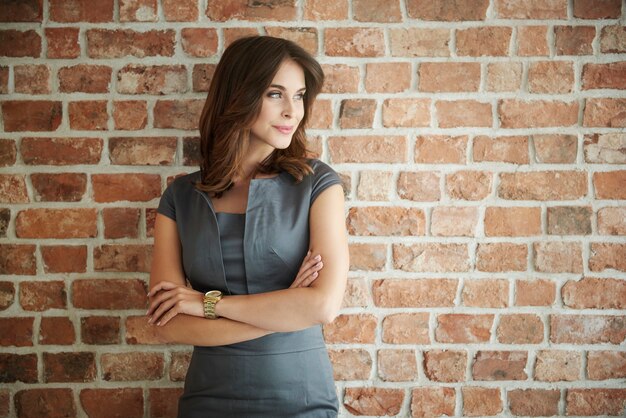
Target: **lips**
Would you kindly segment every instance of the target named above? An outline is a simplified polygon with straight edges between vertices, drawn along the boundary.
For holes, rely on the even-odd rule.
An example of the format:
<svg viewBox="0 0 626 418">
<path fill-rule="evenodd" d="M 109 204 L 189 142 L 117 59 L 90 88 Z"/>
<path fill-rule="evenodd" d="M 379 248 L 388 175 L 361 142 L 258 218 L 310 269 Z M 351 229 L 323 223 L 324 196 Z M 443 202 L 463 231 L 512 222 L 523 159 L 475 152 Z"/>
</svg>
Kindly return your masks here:
<svg viewBox="0 0 626 418">
<path fill-rule="evenodd" d="M 294 129 L 294 127 L 292 126 L 278 126 L 274 125 L 273 127 L 283 134 L 287 134 L 291 133 Z"/>
</svg>

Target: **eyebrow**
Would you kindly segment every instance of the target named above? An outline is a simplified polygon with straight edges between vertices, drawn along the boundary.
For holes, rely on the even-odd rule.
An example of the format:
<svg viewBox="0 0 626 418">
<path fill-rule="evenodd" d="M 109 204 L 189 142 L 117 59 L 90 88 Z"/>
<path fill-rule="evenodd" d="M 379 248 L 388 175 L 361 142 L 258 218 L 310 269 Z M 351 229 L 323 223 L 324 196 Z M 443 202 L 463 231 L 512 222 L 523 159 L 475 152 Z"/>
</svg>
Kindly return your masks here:
<svg viewBox="0 0 626 418">
<path fill-rule="evenodd" d="M 286 91 L 286 88 L 284 86 L 276 84 L 271 84 L 270 87 L 277 88 L 281 90 Z M 296 91 L 299 92 L 306 90 L 306 87 L 303 87 Z"/>
</svg>

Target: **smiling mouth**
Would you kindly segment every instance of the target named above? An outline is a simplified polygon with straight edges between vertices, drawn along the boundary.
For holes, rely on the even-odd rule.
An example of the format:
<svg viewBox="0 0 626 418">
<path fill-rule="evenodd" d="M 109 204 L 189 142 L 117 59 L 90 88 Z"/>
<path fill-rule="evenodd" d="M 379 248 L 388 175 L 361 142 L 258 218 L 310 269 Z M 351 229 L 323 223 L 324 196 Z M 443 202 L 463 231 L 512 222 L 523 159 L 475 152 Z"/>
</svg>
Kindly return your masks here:
<svg viewBox="0 0 626 418">
<path fill-rule="evenodd" d="M 292 132 L 295 129 L 291 126 L 272 126 L 280 132 L 284 134 L 288 134 Z"/>
</svg>

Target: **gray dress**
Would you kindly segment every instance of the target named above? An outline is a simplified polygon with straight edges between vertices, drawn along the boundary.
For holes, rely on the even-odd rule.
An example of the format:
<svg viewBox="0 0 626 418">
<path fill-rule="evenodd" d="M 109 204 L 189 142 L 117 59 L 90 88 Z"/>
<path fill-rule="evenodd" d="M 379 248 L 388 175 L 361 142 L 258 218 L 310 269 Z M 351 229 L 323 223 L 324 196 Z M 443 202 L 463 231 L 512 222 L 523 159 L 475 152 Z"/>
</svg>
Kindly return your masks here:
<svg viewBox="0 0 626 418">
<path fill-rule="evenodd" d="M 275 333 L 249 341 L 218 347 L 195 347 L 185 381 L 184 392 L 180 399 L 178 416 L 182 418 L 219 417 L 281 417 L 324 418 L 337 416 L 338 406 L 331 367 L 320 326 L 316 326 L 294 332 Z M 323 189 L 339 182 L 337 174 L 328 166 L 315 160 L 313 177 L 296 185 L 285 171 L 279 177 L 251 183 L 246 214 L 215 213 L 210 199 L 203 199 L 210 209 L 207 219 L 215 219 L 215 227 L 212 231 L 218 237 L 224 286 L 211 275 L 187 274 L 193 288 L 202 291 L 218 289 L 228 294 L 258 293 L 287 287 L 293 280 L 308 246 L 308 210 L 302 214 L 302 205 L 308 207 Z M 165 190 L 158 212 L 177 220 L 179 234 L 186 232 L 187 216 L 184 222 L 180 218 L 189 205 L 193 205 L 193 194 L 182 200 L 176 198 L 182 187 L 180 179 Z M 263 231 L 270 231 L 289 240 L 291 234 L 297 234 L 298 240 L 289 244 L 298 251 L 292 254 L 282 251 L 286 243 L 268 243 Z M 291 220 L 286 211 L 281 220 L 266 213 L 294 199 L 299 202 L 305 194 L 304 204 L 289 204 L 295 215 Z M 183 253 L 193 247 L 196 240 L 181 235 Z M 201 224 L 194 220 L 198 234 L 203 235 Z M 301 225 L 303 218 L 306 222 L 306 233 Z M 257 256 L 255 251 L 266 251 Z M 254 240 L 255 231 L 260 231 Z M 267 273 L 258 270 L 264 267 Z M 282 194 L 289 197 L 284 201 Z M 188 264 L 186 269 L 193 270 Z"/>
</svg>

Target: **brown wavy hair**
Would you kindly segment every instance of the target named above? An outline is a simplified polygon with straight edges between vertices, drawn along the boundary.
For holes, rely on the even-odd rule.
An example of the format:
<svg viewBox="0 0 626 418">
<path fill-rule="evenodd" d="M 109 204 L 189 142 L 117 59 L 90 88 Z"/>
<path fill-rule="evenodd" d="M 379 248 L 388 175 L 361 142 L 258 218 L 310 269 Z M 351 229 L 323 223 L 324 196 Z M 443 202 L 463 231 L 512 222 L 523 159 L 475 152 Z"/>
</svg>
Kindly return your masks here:
<svg viewBox="0 0 626 418">
<path fill-rule="evenodd" d="M 201 178 L 196 187 L 212 196 L 219 197 L 233 186 L 233 179 L 239 173 L 249 140 L 250 129 L 261 110 L 264 93 L 269 87 L 282 62 L 287 59 L 293 60 L 302 68 L 305 76 L 304 115 L 293 135 L 290 145 L 284 149 L 276 149 L 258 165 L 254 173 L 273 174 L 285 170 L 299 181 L 313 170 L 307 162 L 307 155 L 305 127 L 310 115 L 310 109 L 323 84 L 324 76 L 321 66 L 308 52 L 293 42 L 284 39 L 267 36 L 252 36 L 239 39 L 226 48 L 215 70 L 199 122 L 201 161 Z"/>
</svg>

